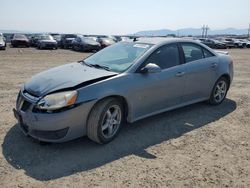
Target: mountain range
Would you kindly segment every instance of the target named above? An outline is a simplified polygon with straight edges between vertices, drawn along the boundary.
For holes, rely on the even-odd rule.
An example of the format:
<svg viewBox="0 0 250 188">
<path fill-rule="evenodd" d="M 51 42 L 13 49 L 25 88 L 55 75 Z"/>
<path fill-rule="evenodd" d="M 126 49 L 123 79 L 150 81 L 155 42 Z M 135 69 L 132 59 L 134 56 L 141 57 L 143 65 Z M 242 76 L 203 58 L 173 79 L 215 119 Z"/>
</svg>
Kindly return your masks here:
<svg viewBox="0 0 250 188">
<path fill-rule="evenodd" d="M 133 34 L 131 35 L 140 36 L 164 36 L 173 34 L 179 36 L 186 36 L 190 35 L 195 36 L 202 35 L 202 29 L 200 28 L 185 28 L 177 30 L 164 29 L 156 30 L 152 30 L 140 31 Z M 226 28 L 228 29 L 214 30 L 208 30 L 208 35 L 247 35 L 248 33 L 248 29 L 242 29 L 230 28 Z M 35 32 L 28 31 L 10 30 L 1 30 L 0 28 L 0 33 L 33 33 Z M 39 33 L 41 32 L 36 32 Z M 41 33 L 43 33 L 42 31 Z"/>
<path fill-rule="evenodd" d="M 202 35 L 202 29 L 200 28 L 184 28 L 182 29 L 176 30 L 164 29 L 156 30 L 152 30 L 140 31 L 134 34 L 136 36 L 164 36 L 174 34 L 178 36 L 186 36 L 191 35 L 195 36 Z M 228 29 L 214 30 L 208 30 L 208 35 L 244 35 L 248 34 L 248 29 L 244 29 L 226 28 Z"/>
</svg>

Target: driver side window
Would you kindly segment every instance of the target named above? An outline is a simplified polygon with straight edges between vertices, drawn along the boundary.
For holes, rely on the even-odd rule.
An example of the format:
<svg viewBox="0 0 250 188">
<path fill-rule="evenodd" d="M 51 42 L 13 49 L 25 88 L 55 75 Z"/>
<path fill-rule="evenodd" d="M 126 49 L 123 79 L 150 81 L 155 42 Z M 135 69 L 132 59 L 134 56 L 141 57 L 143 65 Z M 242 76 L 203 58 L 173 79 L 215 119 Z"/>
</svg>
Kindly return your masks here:
<svg viewBox="0 0 250 188">
<path fill-rule="evenodd" d="M 169 44 L 171 45 L 166 45 L 159 48 L 154 52 L 150 56 L 146 61 L 146 65 L 150 63 L 152 63 L 158 65 L 161 69 L 165 69 L 176 66 L 180 64 L 179 52 L 178 47 L 176 44 Z"/>
</svg>

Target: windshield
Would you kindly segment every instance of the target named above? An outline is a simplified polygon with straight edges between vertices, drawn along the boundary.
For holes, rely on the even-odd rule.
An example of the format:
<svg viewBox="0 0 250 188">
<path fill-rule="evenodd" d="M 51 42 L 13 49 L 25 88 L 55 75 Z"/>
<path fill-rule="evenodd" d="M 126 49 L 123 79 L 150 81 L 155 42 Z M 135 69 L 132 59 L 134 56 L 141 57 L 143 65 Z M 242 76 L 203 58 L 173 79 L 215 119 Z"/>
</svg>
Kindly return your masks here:
<svg viewBox="0 0 250 188">
<path fill-rule="evenodd" d="M 68 34 L 70 35 L 65 35 L 65 38 L 76 38 L 78 36 L 74 35 L 72 35 Z"/>
<path fill-rule="evenodd" d="M 61 36 L 59 35 L 55 35 L 52 37 L 56 40 L 60 40 L 61 38 Z"/>
<path fill-rule="evenodd" d="M 136 43 L 131 43 L 121 42 L 115 44 L 100 51 L 96 53 L 84 60 L 85 63 L 91 65 L 98 65 L 106 68 L 111 71 L 118 72 L 122 72 L 126 70 L 133 64 L 135 60 L 144 54 L 152 45 L 148 44 Z"/>
<path fill-rule="evenodd" d="M 91 43 L 95 42 L 94 39 L 85 37 L 82 37 L 81 39 L 82 41 L 87 43 Z"/>
<path fill-rule="evenodd" d="M 49 35 L 42 35 L 40 39 L 43 40 L 53 40 L 53 37 Z"/>
<path fill-rule="evenodd" d="M 26 39 L 26 36 L 24 35 L 15 35 L 14 38 L 25 39 Z"/>
</svg>

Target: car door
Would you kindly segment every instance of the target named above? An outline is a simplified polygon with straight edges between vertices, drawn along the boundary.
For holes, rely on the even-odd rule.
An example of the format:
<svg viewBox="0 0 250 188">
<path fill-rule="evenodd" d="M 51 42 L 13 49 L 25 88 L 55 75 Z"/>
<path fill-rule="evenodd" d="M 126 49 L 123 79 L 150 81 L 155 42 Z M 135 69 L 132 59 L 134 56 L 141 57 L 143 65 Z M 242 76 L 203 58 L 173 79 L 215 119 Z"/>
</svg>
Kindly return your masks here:
<svg viewBox="0 0 250 188">
<path fill-rule="evenodd" d="M 181 62 L 179 53 L 179 49 L 177 44 L 164 45 L 166 46 L 161 47 L 151 54 L 151 56 L 141 65 L 139 69 L 144 67 L 149 63 L 158 65 L 161 69 L 161 71 L 156 73 L 140 73 L 140 69 L 133 76 L 133 88 L 131 92 L 133 96 L 130 98 L 133 98 L 133 107 L 135 119 L 156 113 L 167 109 L 180 104 L 184 89 L 185 83 L 185 66 Z"/>
<path fill-rule="evenodd" d="M 183 54 L 185 59 L 186 73 L 186 85 L 183 98 L 183 103 L 187 102 L 199 100 L 209 98 L 211 92 L 214 84 L 216 80 L 216 76 L 218 65 L 218 60 L 216 56 L 201 46 L 197 44 L 191 43 L 182 43 L 181 46 L 183 50 Z"/>
</svg>

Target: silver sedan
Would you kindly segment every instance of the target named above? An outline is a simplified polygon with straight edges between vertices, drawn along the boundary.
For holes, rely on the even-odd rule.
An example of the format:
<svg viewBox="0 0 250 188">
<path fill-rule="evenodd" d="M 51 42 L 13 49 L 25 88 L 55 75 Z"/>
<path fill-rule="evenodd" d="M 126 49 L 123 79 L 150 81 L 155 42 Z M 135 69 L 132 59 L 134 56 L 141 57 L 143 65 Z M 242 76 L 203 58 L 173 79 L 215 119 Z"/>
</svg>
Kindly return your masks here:
<svg viewBox="0 0 250 188">
<path fill-rule="evenodd" d="M 42 141 L 51 142 L 63 142 L 87 135 L 92 140 L 98 143 L 107 143 L 114 139 L 125 122 L 133 122 L 146 117 L 201 101 L 207 101 L 212 105 L 218 105 L 224 100 L 233 78 L 233 62 L 229 55 L 215 52 L 203 44 L 191 40 L 158 38 L 142 38 L 132 42 L 120 42 L 104 49 L 81 61 L 60 66 L 38 74 L 24 84 L 19 93 L 14 113 L 24 134 Z"/>
</svg>

